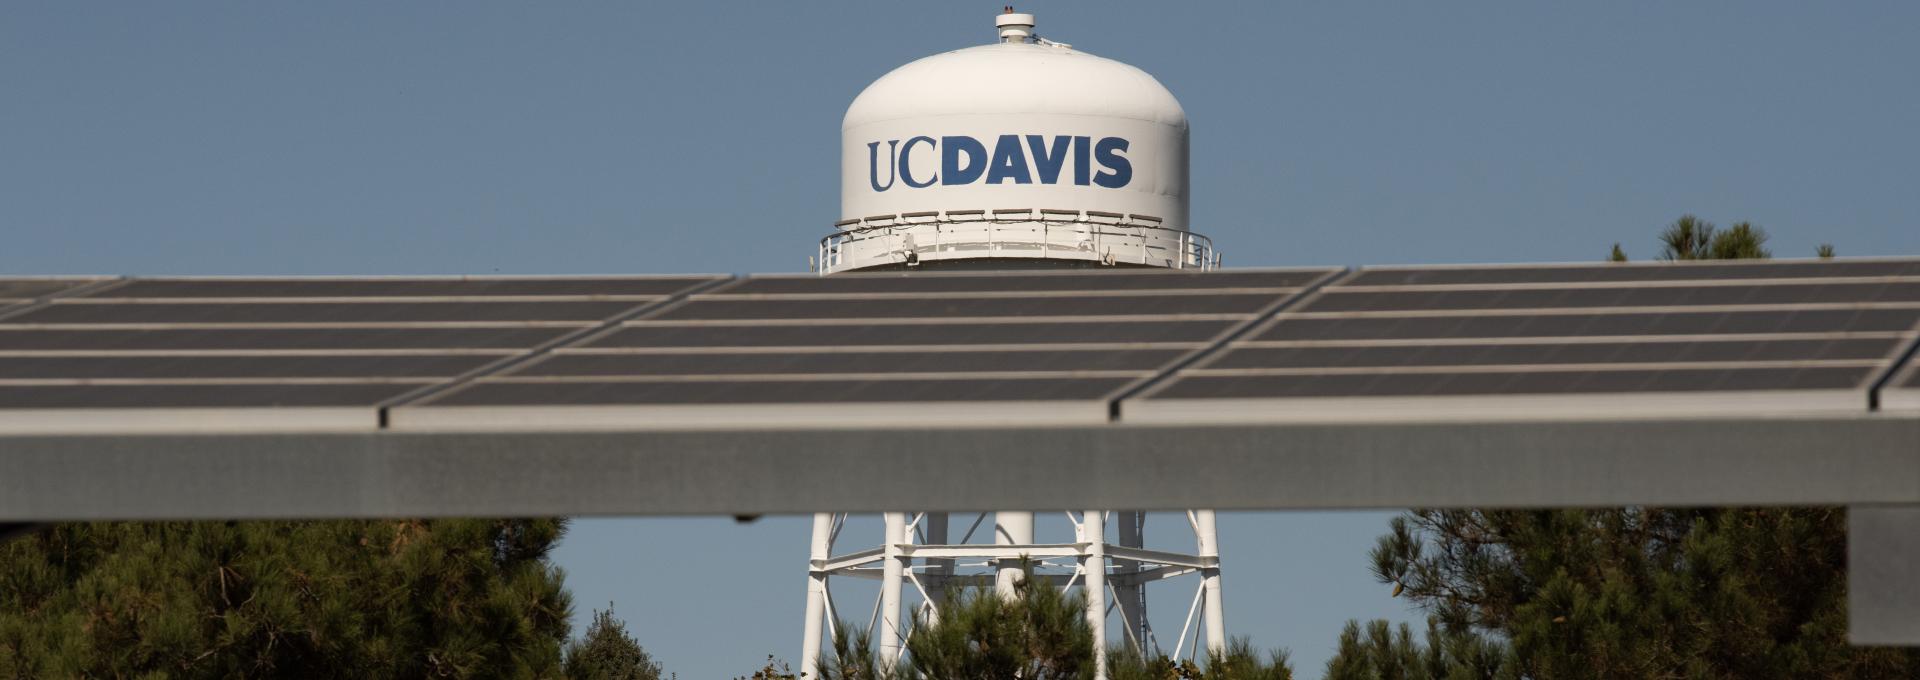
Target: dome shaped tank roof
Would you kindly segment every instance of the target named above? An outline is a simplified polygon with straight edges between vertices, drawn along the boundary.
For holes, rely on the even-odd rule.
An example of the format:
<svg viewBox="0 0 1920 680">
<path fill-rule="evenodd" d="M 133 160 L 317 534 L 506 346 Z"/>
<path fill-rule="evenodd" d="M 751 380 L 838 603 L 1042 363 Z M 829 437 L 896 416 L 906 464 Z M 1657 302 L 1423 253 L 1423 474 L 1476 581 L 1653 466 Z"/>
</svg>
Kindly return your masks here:
<svg viewBox="0 0 1920 680">
<path fill-rule="evenodd" d="M 1057 45 L 1008 42 L 978 46 L 926 57 L 896 68 L 867 87 L 851 104 L 843 119 L 843 129 L 883 121 L 962 114 L 1069 114 L 1135 119 L 1183 128 L 1187 126 L 1186 114 L 1175 97 L 1155 77 L 1133 66 Z"/>
</svg>

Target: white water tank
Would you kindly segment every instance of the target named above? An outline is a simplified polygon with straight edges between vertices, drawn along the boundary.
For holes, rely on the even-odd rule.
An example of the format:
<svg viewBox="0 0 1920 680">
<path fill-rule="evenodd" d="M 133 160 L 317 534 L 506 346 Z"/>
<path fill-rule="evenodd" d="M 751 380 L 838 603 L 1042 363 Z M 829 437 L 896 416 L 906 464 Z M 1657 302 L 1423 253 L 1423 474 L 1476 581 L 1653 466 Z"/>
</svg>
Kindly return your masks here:
<svg viewBox="0 0 1920 680">
<path fill-rule="evenodd" d="M 1188 233 L 1188 120 L 1178 101 L 1159 81 L 1140 69 L 1037 37 L 1032 14 L 1007 13 L 997 16 L 998 42 L 926 57 L 897 68 L 866 87 L 843 117 L 841 221 L 821 246 L 822 271 L 917 266 L 972 260 L 1003 266 L 1018 260 L 1067 260 L 1094 265 L 1206 267 L 1213 261 L 1205 239 Z"/>
</svg>

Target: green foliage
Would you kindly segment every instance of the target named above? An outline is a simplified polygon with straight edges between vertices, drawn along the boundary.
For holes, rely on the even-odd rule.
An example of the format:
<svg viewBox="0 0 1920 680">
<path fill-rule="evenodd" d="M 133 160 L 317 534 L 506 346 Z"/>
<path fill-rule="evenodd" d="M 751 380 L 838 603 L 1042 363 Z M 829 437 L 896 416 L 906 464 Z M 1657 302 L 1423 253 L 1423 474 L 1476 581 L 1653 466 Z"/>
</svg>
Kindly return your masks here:
<svg viewBox="0 0 1920 680">
<path fill-rule="evenodd" d="M 557 678 L 570 607 L 561 572 L 548 561 L 548 552 L 565 530 L 564 520 L 498 520 L 278 522 L 80 523 L 58 525 L 0 547 L 0 676 L 19 677 L 225 678 L 274 676 L 392 678 L 445 677 Z"/>
<path fill-rule="evenodd" d="M 563 665 L 564 675 L 571 680 L 661 680 L 663 669 L 627 632 L 624 623 L 613 616 L 611 602 L 607 611 L 594 611 L 594 618 L 582 639 L 566 646 Z"/>
<path fill-rule="evenodd" d="M 1230 640 L 1224 653 L 1208 655 L 1208 662 L 1204 667 L 1185 660 L 1175 660 L 1162 656 L 1147 658 L 1128 647 L 1114 647 L 1109 652 L 1109 680 L 1292 680 L 1293 675 L 1286 650 L 1278 650 L 1263 660 L 1246 638 L 1235 638 Z"/>
<path fill-rule="evenodd" d="M 773 655 L 768 655 L 764 667 L 747 677 L 738 677 L 733 680 L 799 680 L 799 676 L 794 673 L 786 662 L 777 660 Z"/>
<path fill-rule="evenodd" d="M 1626 508 L 1609 510 L 1417 510 L 1396 519 L 1373 553 L 1375 575 L 1386 583 L 1404 584 L 1404 594 L 1454 637 L 1490 632 L 1505 642 L 1507 663 L 1519 678 L 1753 677 L 1842 678 L 1908 678 L 1920 676 L 1920 655 L 1904 650 L 1849 647 L 1845 638 L 1845 522 L 1843 509 L 1687 509 Z"/>
<path fill-rule="evenodd" d="M 1716 230 L 1715 226 L 1690 214 L 1684 214 L 1663 231 L 1659 237 L 1664 249 L 1658 259 L 1665 260 L 1686 260 L 1709 259 L 1711 251 L 1711 243 Z"/>
<path fill-rule="evenodd" d="M 1436 620 L 1429 618 L 1425 645 L 1417 642 L 1406 624 L 1400 624 L 1397 629 L 1384 620 L 1370 621 L 1363 629 L 1358 622 L 1349 620 L 1339 639 L 1339 647 L 1335 657 L 1329 660 L 1325 680 L 1489 680 L 1512 677 L 1504 664 L 1505 654 L 1503 648 L 1476 635 L 1445 632 Z"/>
<path fill-rule="evenodd" d="M 1769 237 L 1764 230 L 1743 220 L 1722 232 L 1711 223 L 1688 214 L 1682 216 L 1663 230 L 1659 237 L 1663 248 L 1659 259 L 1673 261 L 1723 259 L 1765 259 L 1772 255 L 1764 246 Z"/>
<path fill-rule="evenodd" d="M 1817 257 L 1824 259 L 1829 259 L 1835 257 L 1835 250 L 1833 244 L 1822 244 L 1817 247 L 1816 253 Z"/>
<path fill-rule="evenodd" d="M 1013 598 L 1002 597 L 989 586 L 950 589 L 936 618 L 917 617 L 907 643 L 907 655 L 899 668 L 889 669 L 880 664 L 868 632 L 842 624 L 833 642 L 833 656 L 821 660 L 818 675 L 823 680 L 886 680 L 917 677 L 932 680 L 1081 680 L 1093 678 L 1095 641 L 1085 615 L 1085 601 L 1078 595 L 1070 596 L 1053 587 L 1020 583 Z M 1285 651 L 1276 652 L 1264 661 L 1245 639 L 1235 639 L 1223 654 L 1211 655 L 1204 667 L 1163 657 L 1147 658 L 1124 647 L 1108 651 L 1111 680 L 1292 680 L 1292 673 Z"/>
<path fill-rule="evenodd" d="M 1725 231 L 1715 234 L 1710 244 L 1710 259 L 1766 259 L 1771 257 L 1771 252 L 1764 247 L 1769 235 L 1762 229 L 1753 225 L 1749 222 L 1742 221 L 1735 224 Z"/>
<path fill-rule="evenodd" d="M 1608 258 L 1609 262 L 1626 262 L 1630 260 L 1619 243 L 1614 243 Z"/>
</svg>

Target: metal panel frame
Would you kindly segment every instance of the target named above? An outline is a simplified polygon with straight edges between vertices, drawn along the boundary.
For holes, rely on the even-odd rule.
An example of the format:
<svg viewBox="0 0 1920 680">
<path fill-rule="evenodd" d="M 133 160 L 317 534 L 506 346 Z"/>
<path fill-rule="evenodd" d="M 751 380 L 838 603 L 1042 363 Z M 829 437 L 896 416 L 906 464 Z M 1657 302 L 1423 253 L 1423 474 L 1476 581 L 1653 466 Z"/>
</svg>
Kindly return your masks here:
<svg viewBox="0 0 1920 680">
<path fill-rule="evenodd" d="M 0 520 L 549 515 L 554 514 L 744 514 L 882 510 L 907 506 L 934 511 L 1051 506 L 1254 509 L 1439 507 L 1510 507 L 1920 504 L 1920 418 L 1862 414 L 1846 416 L 1641 420 L 1163 426 L 1111 424 L 1040 427 L 948 427 L 579 432 L 389 432 L 115 436 L 0 436 Z"/>
</svg>

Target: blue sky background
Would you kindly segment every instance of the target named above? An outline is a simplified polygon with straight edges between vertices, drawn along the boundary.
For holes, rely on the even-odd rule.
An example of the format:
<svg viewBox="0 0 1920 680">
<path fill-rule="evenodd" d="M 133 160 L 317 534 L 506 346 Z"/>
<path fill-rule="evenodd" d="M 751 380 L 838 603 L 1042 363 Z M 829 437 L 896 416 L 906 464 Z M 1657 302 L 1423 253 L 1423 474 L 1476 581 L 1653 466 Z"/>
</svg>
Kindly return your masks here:
<svg viewBox="0 0 1920 680">
<path fill-rule="evenodd" d="M 920 3 L 253 3 L 11 3 L 0 9 L 0 273 L 246 274 L 771 272 L 800 270 L 837 215 L 837 125 L 847 103 L 869 81 L 914 57 L 990 41 L 995 3 Z M 1154 72 L 1183 102 L 1193 123 L 1193 219 L 1236 266 L 1597 260 L 1618 240 L 1636 260 L 1652 256 L 1657 228 L 1686 211 L 1720 223 L 1749 219 L 1772 232 L 1777 256 L 1808 256 L 1823 241 L 1847 255 L 1920 255 L 1920 89 L 1915 86 L 1920 5 L 1899 2 L 1273 3 L 1106 2 L 1033 2 L 1042 34 Z M 745 527 L 720 519 L 581 520 L 560 551 L 583 615 L 610 600 L 667 667 L 688 679 L 747 674 L 764 655 L 797 653 L 807 527 L 801 518 L 771 518 Z M 1316 676 L 1346 618 L 1409 615 L 1365 574 L 1365 554 L 1388 513 L 1275 513 L 1223 517 L 1229 628 L 1263 645 L 1291 647 L 1306 677 Z M 1168 586 L 1155 611 L 1177 618 L 1191 593 Z M 1157 519 L 1158 540 L 1188 539 L 1172 520 Z"/>
</svg>

